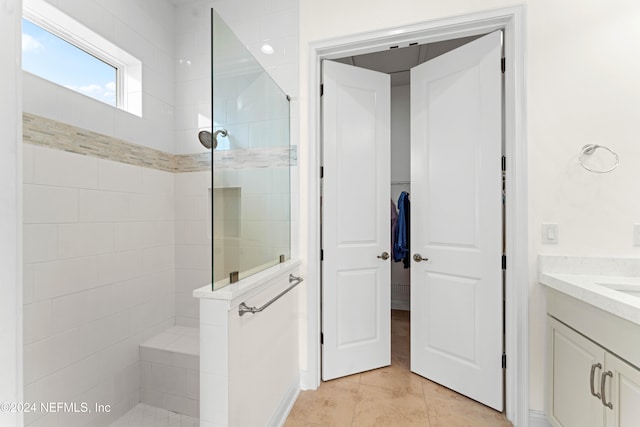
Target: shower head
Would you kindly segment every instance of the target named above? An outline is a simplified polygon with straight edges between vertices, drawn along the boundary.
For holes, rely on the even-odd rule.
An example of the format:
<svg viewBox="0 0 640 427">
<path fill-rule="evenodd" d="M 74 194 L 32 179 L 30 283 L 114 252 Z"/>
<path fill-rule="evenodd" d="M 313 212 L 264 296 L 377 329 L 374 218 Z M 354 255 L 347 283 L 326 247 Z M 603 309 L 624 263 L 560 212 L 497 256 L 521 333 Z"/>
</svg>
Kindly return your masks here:
<svg viewBox="0 0 640 427">
<path fill-rule="evenodd" d="M 200 131 L 198 135 L 198 139 L 205 148 L 210 149 L 213 147 L 214 150 L 217 146 L 217 137 L 219 134 L 224 137 L 228 136 L 228 131 L 225 129 L 219 129 L 212 134 L 208 131 Z"/>
<path fill-rule="evenodd" d="M 198 138 L 200 142 L 205 148 L 210 149 L 212 148 L 212 144 L 213 140 L 212 134 L 208 131 L 200 131 L 198 135 Z"/>
</svg>

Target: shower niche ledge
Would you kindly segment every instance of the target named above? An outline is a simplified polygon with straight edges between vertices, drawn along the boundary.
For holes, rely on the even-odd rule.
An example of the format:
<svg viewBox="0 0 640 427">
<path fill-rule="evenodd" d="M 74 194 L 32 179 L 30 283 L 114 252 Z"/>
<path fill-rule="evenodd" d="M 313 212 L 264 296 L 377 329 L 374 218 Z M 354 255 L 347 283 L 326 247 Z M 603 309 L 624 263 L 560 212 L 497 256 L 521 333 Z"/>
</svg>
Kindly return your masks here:
<svg viewBox="0 0 640 427">
<path fill-rule="evenodd" d="M 213 284 L 213 286 L 216 290 L 212 292 L 212 283 L 194 290 L 193 297 L 201 299 L 210 299 L 230 301 L 229 308 L 239 305 L 241 299 L 247 299 L 263 291 L 265 287 L 268 287 L 272 280 L 293 273 L 301 264 L 301 259 L 291 259 L 266 269 L 259 267 L 255 269 L 259 271 L 253 274 L 251 271 L 244 273 L 249 276 L 234 283 L 229 283 L 228 279 L 222 280 Z"/>
</svg>

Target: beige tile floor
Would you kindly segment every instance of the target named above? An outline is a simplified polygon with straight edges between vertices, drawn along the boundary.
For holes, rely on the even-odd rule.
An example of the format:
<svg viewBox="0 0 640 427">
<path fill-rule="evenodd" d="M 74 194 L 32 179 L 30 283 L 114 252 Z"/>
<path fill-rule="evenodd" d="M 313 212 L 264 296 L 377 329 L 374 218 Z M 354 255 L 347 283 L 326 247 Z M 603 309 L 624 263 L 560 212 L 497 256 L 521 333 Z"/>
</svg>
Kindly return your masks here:
<svg viewBox="0 0 640 427">
<path fill-rule="evenodd" d="M 286 422 L 284 427 L 371 427 L 376 426 L 403 427 L 408 426 L 443 427 L 513 427 L 502 414 L 426 379 L 410 372 L 409 367 L 409 341 L 410 335 L 409 312 L 393 310 L 392 315 L 392 362 L 390 366 L 322 383 L 316 391 L 303 391 L 298 398 Z"/>
</svg>

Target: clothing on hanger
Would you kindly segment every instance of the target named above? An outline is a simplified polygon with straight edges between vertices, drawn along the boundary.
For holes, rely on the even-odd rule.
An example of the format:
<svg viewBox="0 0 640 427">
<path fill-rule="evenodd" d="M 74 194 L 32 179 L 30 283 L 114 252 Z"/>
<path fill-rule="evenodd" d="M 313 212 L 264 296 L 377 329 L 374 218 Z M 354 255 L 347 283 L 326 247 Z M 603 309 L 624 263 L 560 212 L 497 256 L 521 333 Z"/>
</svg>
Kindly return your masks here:
<svg viewBox="0 0 640 427">
<path fill-rule="evenodd" d="M 409 193 L 402 191 L 398 200 L 398 211 L 397 230 L 395 242 L 393 249 L 393 257 L 395 262 L 403 261 L 404 268 L 410 268 L 410 259 L 409 255 L 410 249 L 410 244 L 409 240 L 410 232 L 410 208 Z"/>
<path fill-rule="evenodd" d="M 390 204 L 391 204 L 390 208 L 391 220 L 391 251 L 393 254 L 393 249 L 395 245 L 397 232 L 397 228 L 398 212 L 395 204 L 393 200 L 391 198 L 390 200 Z"/>
</svg>

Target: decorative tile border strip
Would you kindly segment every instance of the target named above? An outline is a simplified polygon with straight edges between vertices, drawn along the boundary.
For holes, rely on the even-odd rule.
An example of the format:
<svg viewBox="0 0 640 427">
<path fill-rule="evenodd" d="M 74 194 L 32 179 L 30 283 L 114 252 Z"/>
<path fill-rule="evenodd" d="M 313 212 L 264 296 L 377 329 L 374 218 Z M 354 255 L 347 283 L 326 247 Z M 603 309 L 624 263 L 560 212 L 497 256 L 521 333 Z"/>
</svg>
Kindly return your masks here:
<svg viewBox="0 0 640 427">
<path fill-rule="evenodd" d="M 89 156 L 112 160 L 137 166 L 147 167 L 170 172 L 176 172 L 174 156 L 164 152 L 134 144 L 121 140 L 49 119 L 23 112 L 23 138 L 25 142 L 37 145 Z"/>
<path fill-rule="evenodd" d="M 214 169 L 241 169 L 297 166 L 297 146 L 277 146 L 275 147 L 229 150 L 214 152 Z"/>
<path fill-rule="evenodd" d="M 176 172 L 188 172 L 211 171 L 211 152 L 204 152 L 204 153 L 184 155 L 175 155 L 176 167 Z"/>
<path fill-rule="evenodd" d="M 23 113 L 23 142 L 84 155 L 175 173 L 209 171 L 211 167 L 211 152 L 193 154 L 175 155 L 94 132 L 28 113 Z M 296 146 L 280 146 L 267 148 L 214 151 L 214 167 L 222 169 L 235 169 L 296 166 L 297 162 L 297 153 Z"/>
</svg>

